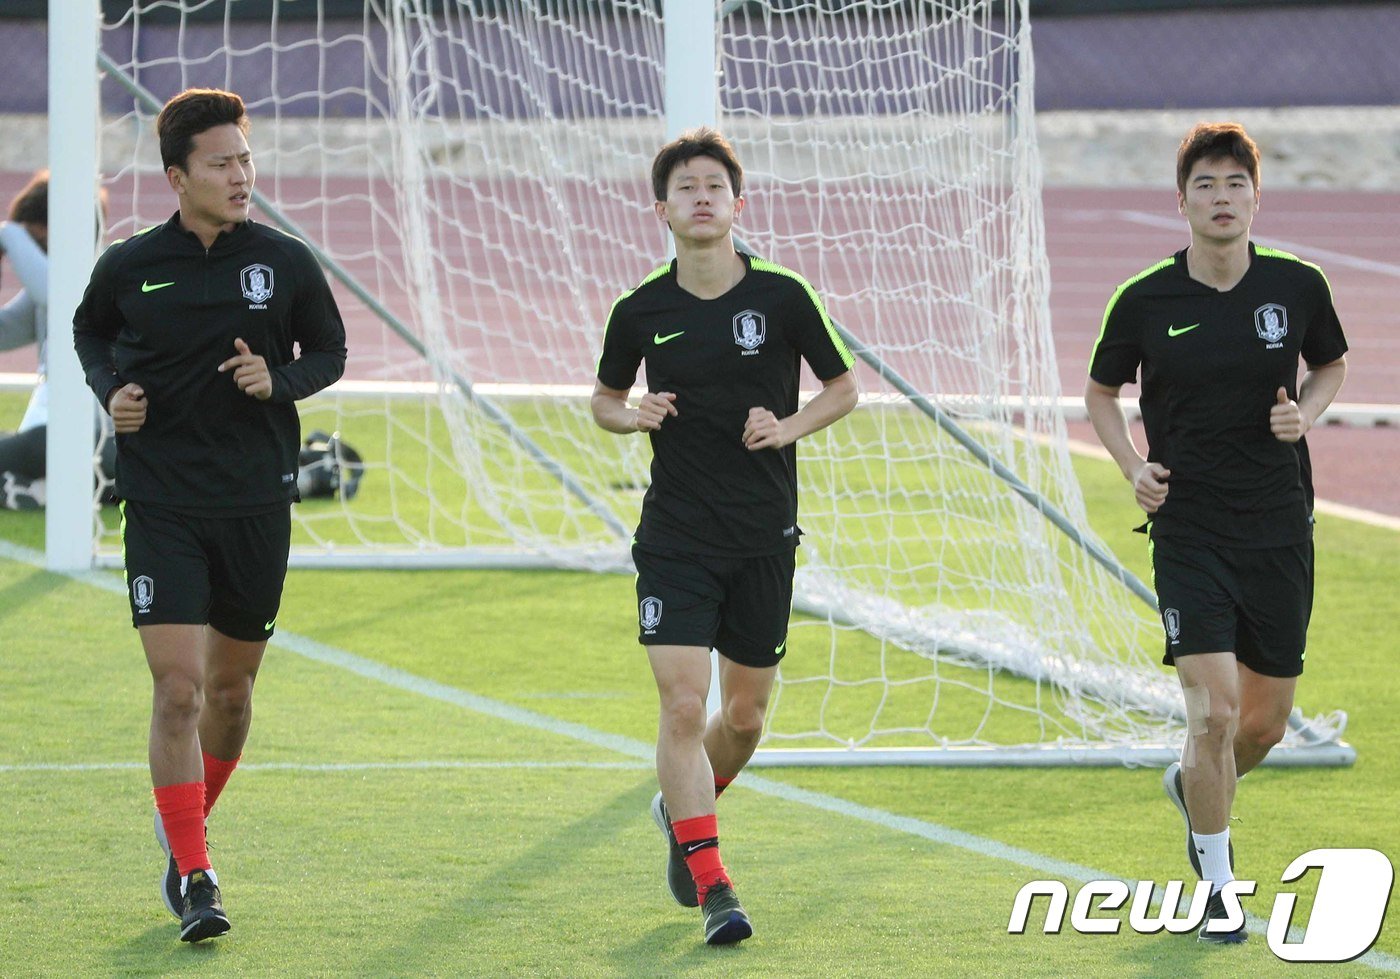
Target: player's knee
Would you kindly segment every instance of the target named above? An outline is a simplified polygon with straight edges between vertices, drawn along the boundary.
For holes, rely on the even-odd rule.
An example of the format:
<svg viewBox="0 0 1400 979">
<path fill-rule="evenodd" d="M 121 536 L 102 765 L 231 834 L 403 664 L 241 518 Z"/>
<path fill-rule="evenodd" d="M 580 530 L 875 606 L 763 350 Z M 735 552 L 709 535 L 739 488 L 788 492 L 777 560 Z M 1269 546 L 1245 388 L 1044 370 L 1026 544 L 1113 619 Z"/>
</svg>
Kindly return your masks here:
<svg viewBox="0 0 1400 979">
<path fill-rule="evenodd" d="M 766 707 L 749 702 L 749 703 L 726 704 L 723 717 L 725 725 L 735 737 L 742 740 L 755 742 L 762 736 Z"/>
<path fill-rule="evenodd" d="M 1239 738 L 1256 747 L 1263 749 L 1271 748 L 1282 740 L 1286 731 L 1286 720 L 1275 720 L 1271 718 L 1261 720 L 1257 719 L 1247 719 L 1240 725 Z"/>
<path fill-rule="evenodd" d="M 1215 743 L 1226 744 L 1233 740 L 1240 723 L 1239 706 L 1235 701 L 1224 695 L 1213 693 L 1203 685 L 1185 689 L 1185 703 L 1189 735 L 1193 738 Z"/>
<path fill-rule="evenodd" d="M 251 709 L 253 683 L 244 677 L 228 682 L 214 682 L 206 684 L 205 696 L 210 706 L 225 715 L 242 716 Z"/>
<path fill-rule="evenodd" d="M 1205 716 L 1206 735 L 1214 739 L 1227 740 L 1232 739 L 1239 726 L 1239 715 L 1238 706 L 1221 701 L 1212 706 Z"/>
<path fill-rule="evenodd" d="M 663 696 L 661 703 L 661 724 L 664 730 L 674 737 L 689 738 L 697 738 L 703 735 L 707 718 L 704 698 L 690 692 L 677 692 Z"/>
<path fill-rule="evenodd" d="M 197 682 L 188 676 L 179 675 L 163 677 L 154 684 L 154 711 L 159 723 L 166 727 L 186 727 L 197 723 L 204 701 L 203 691 Z"/>
</svg>

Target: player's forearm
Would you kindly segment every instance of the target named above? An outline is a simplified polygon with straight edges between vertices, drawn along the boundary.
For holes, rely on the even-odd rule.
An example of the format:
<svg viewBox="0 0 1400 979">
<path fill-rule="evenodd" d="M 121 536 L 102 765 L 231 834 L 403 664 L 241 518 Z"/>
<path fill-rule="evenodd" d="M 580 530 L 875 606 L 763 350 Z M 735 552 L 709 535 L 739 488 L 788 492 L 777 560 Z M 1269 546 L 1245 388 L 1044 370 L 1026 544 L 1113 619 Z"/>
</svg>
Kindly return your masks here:
<svg viewBox="0 0 1400 979">
<path fill-rule="evenodd" d="M 590 404 L 592 415 L 596 424 L 605 430 L 617 434 L 631 434 L 638 431 L 637 420 L 637 409 L 629 407 L 624 399 L 604 394 L 594 394 Z"/>
<path fill-rule="evenodd" d="M 1347 369 L 1345 359 L 1341 358 L 1335 362 L 1318 367 L 1310 368 L 1305 374 L 1299 388 L 1298 407 L 1310 428 L 1330 405 L 1340 389 L 1345 379 Z"/>
<path fill-rule="evenodd" d="M 1117 393 L 1108 393 L 1091 386 L 1085 390 L 1084 400 L 1090 421 L 1100 442 L 1118 465 L 1122 474 L 1130 481 L 1134 479 L 1145 461 L 1138 452 L 1132 440 L 1126 416 L 1122 409 Z"/>
<path fill-rule="evenodd" d="M 124 384 L 116 371 L 112 342 L 75 321 L 73 338 L 76 351 L 88 385 L 104 408 L 108 409 L 108 401 L 113 391 Z"/>
<path fill-rule="evenodd" d="M 272 368 L 270 372 L 273 380 L 271 400 L 278 402 L 290 402 L 300 400 L 328 387 L 340 378 L 344 372 L 346 357 L 345 347 L 341 346 L 339 350 L 303 350 L 302 354 L 291 363 Z"/>
<path fill-rule="evenodd" d="M 820 430 L 848 414 L 858 402 L 858 388 L 853 373 L 849 372 L 826 384 L 818 394 L 795 414 L 785 420 L 793 442 Z"/>
</svg>

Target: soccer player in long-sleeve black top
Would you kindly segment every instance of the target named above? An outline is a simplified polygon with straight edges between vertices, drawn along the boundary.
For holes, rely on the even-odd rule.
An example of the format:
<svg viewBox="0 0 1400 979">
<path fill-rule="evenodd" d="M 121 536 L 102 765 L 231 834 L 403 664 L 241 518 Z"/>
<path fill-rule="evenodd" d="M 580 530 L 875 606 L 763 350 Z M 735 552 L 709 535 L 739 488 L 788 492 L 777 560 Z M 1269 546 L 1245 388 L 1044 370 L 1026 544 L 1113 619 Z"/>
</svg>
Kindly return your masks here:
<svg viewBox="0 0 1400 979">
<path fill-rule="evenodd" d="M 205 845 L 205 821 L 241 755 L 250 724 L 252 687 L 278 614 L 290 540 L 290 505 L 295 499 L 300 426 L 294 403 L 333 383 L 344 372 L 344 326 L 323 273 L 305 243 L 248 219 L 254 175 L 243 101 L 231 92 L 191 89 L 169 100 L 156 121 L 163 162 L 180 208 L 170 220 L 110 246 L 98 261 L 74 321 L 75 344 L 90 386 L 112 416 L 118 436 L 117 480 L 130 606 L 155 684 L 149 758 L 157 806 L 156 835 L 167 855 L 162 900 L 181 921 L 181 940 L 197 941 L 225 933 L 230 926 Z"/>
</svg>

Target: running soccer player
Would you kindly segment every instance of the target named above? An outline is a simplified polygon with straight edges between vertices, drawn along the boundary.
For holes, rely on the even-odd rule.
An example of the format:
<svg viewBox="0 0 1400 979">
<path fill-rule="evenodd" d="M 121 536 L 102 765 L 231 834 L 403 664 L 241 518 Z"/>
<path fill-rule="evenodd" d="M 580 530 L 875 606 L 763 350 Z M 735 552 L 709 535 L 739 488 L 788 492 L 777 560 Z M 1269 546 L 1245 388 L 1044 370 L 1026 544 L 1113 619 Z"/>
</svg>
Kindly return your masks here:
<svg viewBox="0 0 1400 979">
<path fill-rule="evenodd" d="M 118 443 L 117 476 L 129 603 L 154 683 L 149 753 L 156 808 L 156 835 L 167 855 L 161 898 L 180 921 L 180 939 L 191 943 L 222 934 L 230 927 L 205 842 L 205 822 L 242 753 L 249 729 L 253 685 L 278 614 L 287 563 L 298 460 L 299 421 L 294 402 L 332 384 L 344 372 L 344 326 L 322 271 L 304 242 L 248 219 L 255 172 L 246 137 L 250 127 L 241 97 L 222 90 L 190 89 L 169 100 L 156 119 L 162 160 L 180 208 L 170 219 L 111 246 L 100 256 L 74 320 L 75 344 L 90 386 L 114 420 Z"/>
<path fill-rule="evenodd" d="M 661 147 L 651 169 L 656 214 L 673 233 L 677 257 L 617 299 L 608 318 L 591 406 L 596 424 L 616 434 L 648 433 L 653 451 L 651 478 L 633 545 L 641 643 L 646 646 L 661 701 L 656 765 L 661 790 L 652 802 L 652 815 L 668 839 L 668 885 L 681 905 L 701 908 L 708 944 L 740 942 L 753 932 L 720 857 L 715 802 L 748 761 L 760 737 L 775 673 L 785 651 L 798 538 L 795 441 L 834 422 L 854 408 L 858 396 L 851 357 L 810 284 L 789 269 L 735 251 L 731 230 L 744 205 L 741 167 L 730 144 L 715 130 L 700 127 Z M 706 719 L 711 647 L 720 653 L 721 708 Z M 799 359 L 805 359 L 823 387 L 809 403 L 798 409 Z M 648 389 L 635 408 L 627 405 L 628 392 L 645 361 Z"/>
<path fill-rule="evenodd" d="M 1225 123 L 1197 125 L 1184 137 L 1177 154 L 1178 205 L 1190 228 L 1191 245 L 1124 282 L 1110 300 L 1091 360 L 1084 401 L 1099 439 L 1115 459 L 1145 512 L 1168 663 L 1177 667 L 1189 730 L 1180 762 L 1167 768 L 1163 787 L 1186 821 L 1188 857 L 1197 874 L 1212 884 L 1200 941 L 1245 942 L 1246 931 L 1210 927 L 1226 914 L 1220 890 L 1234 878 L 1228 821 L 1238 778 L 1259 764 L 1284 733 L 1303 663 L 1313 592 L 1313 487 L 1305 434 L 1333 400 L 1345 378 L 1347 345 L 1322 270 L 1290 254 L 1251 243 L 1248 232 L 1260 202 L 1259 151 L 1241 126 Z M 1141 406 L 1148 446 L 1146 460 L 1136 450 L 1118 400 L 1120 387 L 1135 380 L 1142 369 Z M 1301 385 L 1297 380 L 1300 354 L 1307 366 Z"/>
</svg>

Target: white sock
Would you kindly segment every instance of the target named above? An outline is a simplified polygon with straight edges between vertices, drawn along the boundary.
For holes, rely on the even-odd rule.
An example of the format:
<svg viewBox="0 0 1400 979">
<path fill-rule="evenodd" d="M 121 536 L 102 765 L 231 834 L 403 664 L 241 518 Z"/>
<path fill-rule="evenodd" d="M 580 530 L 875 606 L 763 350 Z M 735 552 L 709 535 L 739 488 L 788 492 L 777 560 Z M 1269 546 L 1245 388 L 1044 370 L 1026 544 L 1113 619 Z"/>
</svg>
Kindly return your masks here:
<svg viewBox="0 0 1400 979">
<path fill-rule="evenodd" d="M 1202 878 L 1211 881 L 1211 894 L 1217 893 L 1228 883 L 1234 880 L 1229 858 L 1229 827 L 1217 834 L 1203 834 L 1192 832 L 1193 843 L 1200 861 Z"/>
<path fill-rule="evenodd" d="M 189 879 L 189 875 L 182 875 L 180 890 L 182 895 L 187 893 Z M 209 868 L 204 871 L 208 876 L 211 882 L 217 887 L 218 885 L 218 879 L 216 874 L 212 868 Z"/>
</svg>

